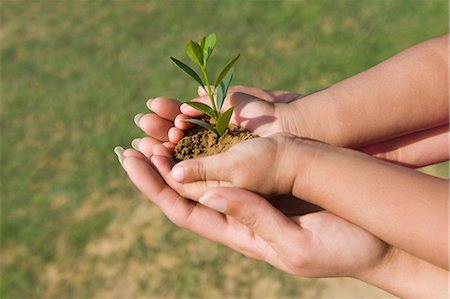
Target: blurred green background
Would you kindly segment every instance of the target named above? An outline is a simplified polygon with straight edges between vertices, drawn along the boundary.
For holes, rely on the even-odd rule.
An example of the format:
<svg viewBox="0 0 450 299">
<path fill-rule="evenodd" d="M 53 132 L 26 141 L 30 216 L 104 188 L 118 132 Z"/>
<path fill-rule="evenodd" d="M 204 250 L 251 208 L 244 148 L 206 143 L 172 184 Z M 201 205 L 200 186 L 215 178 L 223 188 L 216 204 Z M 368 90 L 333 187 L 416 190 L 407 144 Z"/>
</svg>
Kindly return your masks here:
<svg viewBox="0 0 450 299">
<path fill-rule="evenodd" d="M 214 31 L 218 36 L 218 47 L 214 55 L 219 67 L 234 53 L 241 52 L 234 83 L 276 89 L 310 92 L 327 86 L 368 68 L 413 44 L 448 32 L 448 5 L 446 0 L 286 1 L 136 1 L 1 0 L 1 200 L 1 298 L 292 298 L 323 298 L 341 294 L 342 290 L 360 297 L 386 295 L 359 282 L 344 280 L 319 280 L 295 278 L 175 227 L 131 185 L 112 151 L 115 145 L 128 145 L 132 139 L 143 135 L 133 124 L 133 115 L 146 111 L 145 102 L 148 98 L 163 95 L 188 100 L 195 95 L 194 83 L 170 63 L 169 56 L 184 58 L 183 44 Z M 446 177 L 448 170 L 448 163 L 425 170 Z"/>
</svg>

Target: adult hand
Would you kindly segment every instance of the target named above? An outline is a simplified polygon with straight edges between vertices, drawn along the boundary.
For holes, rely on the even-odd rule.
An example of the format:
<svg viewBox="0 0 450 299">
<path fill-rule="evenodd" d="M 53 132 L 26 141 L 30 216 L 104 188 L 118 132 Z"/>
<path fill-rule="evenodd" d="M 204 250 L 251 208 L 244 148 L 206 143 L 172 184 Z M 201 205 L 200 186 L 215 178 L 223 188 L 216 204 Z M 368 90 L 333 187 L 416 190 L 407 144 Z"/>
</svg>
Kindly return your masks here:
<svg viewBox="0 0 450 299">
<path fill-rule="evenodd" d="M 311 277 L 350 276 L 356 277 L 372 268 L 381 265 L 392 248 L 364 230 L 330 213 L 322 211 L 301 216 L 287 217 L 259 195 L 245 190 L 234 188 L 217 188 L 210 191 L 203 196 L 200 204 L 183 198 L 166 184 L 145 156 L 139 152 L 129 149 L 124 151 L 119 148 L 116 152 L 131 181 L 178 226 L 192 231 L 213 241 L 221 243 L 250 257 L 267 262 L 284 271 L 295 275 Z M 153 156 L 152 160 L 157 163 L 165 157 Z"/>
</svg>

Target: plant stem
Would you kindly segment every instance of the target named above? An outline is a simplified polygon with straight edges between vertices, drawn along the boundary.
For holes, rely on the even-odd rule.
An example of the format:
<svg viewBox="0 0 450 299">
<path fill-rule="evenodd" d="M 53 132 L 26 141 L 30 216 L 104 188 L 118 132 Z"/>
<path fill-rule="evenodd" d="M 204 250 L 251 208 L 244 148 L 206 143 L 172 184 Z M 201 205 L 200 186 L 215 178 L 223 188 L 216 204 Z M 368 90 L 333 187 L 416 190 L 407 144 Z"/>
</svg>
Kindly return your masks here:
<svg viewBox="0 0 450 299">
<path fill-rule="evenodd" d="M 209 96 L 211 101 L 212 107 L 216 115 L 216 117 L 215 119 L 217 120 L 219 115 L 219 111 L 217 111 L 217 108 L 214 99 L 214 91 L 211 90 L 209 79 L 206 69 L 206 65 L 205 67 L 201 67 L 204 77 L 207 89 L 207 92 Z"/>
</svg>

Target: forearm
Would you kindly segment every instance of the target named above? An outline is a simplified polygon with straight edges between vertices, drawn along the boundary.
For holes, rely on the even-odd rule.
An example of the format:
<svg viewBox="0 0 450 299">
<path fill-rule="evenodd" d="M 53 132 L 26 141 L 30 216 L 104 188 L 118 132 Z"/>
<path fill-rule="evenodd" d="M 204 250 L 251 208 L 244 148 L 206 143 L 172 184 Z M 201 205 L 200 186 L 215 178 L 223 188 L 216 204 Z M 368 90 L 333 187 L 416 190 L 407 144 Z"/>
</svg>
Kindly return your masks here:
<svg viewBox="0 0 450 299">
<path fill-rule="evenodd" d="M 341 82 L 329 88 L 298 100 L 290 104 L 286 109 L 295 109 L 297 113 L 295 128 L 301 136 L 319 140 L 335 145 L 350 147 L 356 147 L 373 143 L 448 123 L 449 106 L 448 101 L 448 35 L 431 40 L 410 48 L 374 67 Z"/>
<path fill-rule="evenodd" d="M 393 248 L 389 254 L 385 258 L 382 262 L 370 269 L 354 277 L 385 290 L 402 298 L 448 298 L 448 272 L 425 261 L 411 255 L 399 249 Z"/>
<path fill-rule="evenodd" d="M 297 153 L 298 168 L 293 187 L 293 194 L 297 197 L 309 201 L 326 209 L 364 228 L 389 243 L 444 268 L 448 268 L 447 253 L 448 181 L 423 174 L 417 171 L 382 161 L 350 149 L 337 148 L 324 144 L 319 150 L 311 150 L 309 143 L 304 141 Z"/>
<path fill-rule="evenodd" d="M 442 126 L 414 133 L 361 148 L 359 150 L 375 157 L 402 165 L 413 168 L 421 167 L 449 160 L 449 137 L 450 135 L 448 125 Z"/>
</svg>

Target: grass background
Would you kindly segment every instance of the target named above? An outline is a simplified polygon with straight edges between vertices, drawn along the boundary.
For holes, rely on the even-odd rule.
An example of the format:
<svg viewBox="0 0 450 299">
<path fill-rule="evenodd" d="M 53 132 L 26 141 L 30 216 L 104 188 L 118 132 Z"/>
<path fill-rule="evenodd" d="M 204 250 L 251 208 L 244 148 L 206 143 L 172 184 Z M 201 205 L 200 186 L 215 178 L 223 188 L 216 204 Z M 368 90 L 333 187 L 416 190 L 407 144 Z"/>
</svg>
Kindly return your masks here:
<svg viewBox="0 0 450 299">
<path fill-rule="evenodd" d="M 119 166 L 112 149 L 117 145 L 127 145 L 134 138 L 142 135 L 133 123 L 133 115 L 145 111 L 145 99 L 161 95 L 185 99 L 195 96 L 194 84 L 170 63 L 169 56 L 184 57 L 182 47 L 187 40 L 216 32 L 219 38 L 215 58 L 218 66 L 222 64 L 234 53 L 241 52 L 234 83 L 269 88 L 310 92 L 329 85 L 368 68 L 409 46 L 432 37 L 447 33 L 448 1 L 435 0 L 249 1 L 137 1 L 1 0 L 0 48 L 1 52 L 1 271 L 0 298 L 218 298 L 233 297 L 252 298 L 287 297 L 317 298 L 326 296 L 328 287 L 336 281 L 295 278 L 176 228 L 134 189 Z M 444 177 L 448 174 L 448 162 L 425 170 Z M 358 286 L 360 298 L 374 293 L 373 289 Z"/>
</svg>

